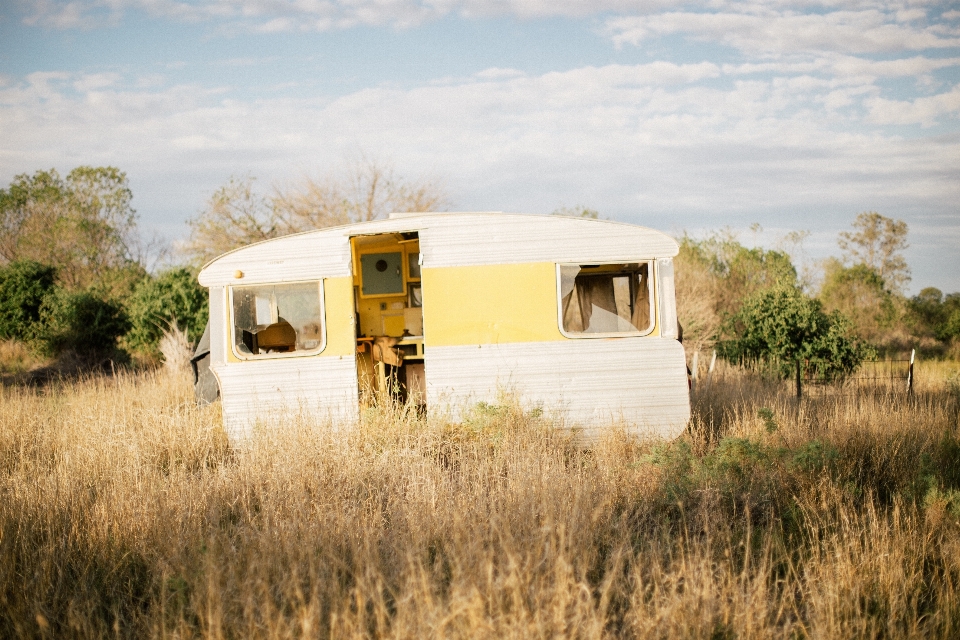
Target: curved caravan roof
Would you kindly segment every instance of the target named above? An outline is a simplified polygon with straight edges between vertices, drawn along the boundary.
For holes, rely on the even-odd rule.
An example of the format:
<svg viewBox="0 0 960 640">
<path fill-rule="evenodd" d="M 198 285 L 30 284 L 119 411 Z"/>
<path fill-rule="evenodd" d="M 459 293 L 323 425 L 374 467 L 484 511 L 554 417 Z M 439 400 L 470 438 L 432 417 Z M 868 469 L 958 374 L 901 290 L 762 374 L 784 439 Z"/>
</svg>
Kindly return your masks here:
<svg viewBox="0 0 960 640">
<path fill-rule="evenodd" d="M 482 213 L 435 213 L 393 214 L 390 219 L 346 225 L 301 233 L 265 241 L 229 252 L 208 263 L 199 274 L 200 284 L 207 287 L 227 285 L 236 281 L 235 271 L 243 271 L 244 282 L 277 282 L 352 275 L 349 237 L 419 231 L 423 267 L 440 267 L 514 263 L 553 262 L 629 261 L 639 258 L 659 258 L 675 256 L 679 250 L 677 242 L 662 232 L 626 223 L 570 217 L 486 212 Z"/>
</svg>

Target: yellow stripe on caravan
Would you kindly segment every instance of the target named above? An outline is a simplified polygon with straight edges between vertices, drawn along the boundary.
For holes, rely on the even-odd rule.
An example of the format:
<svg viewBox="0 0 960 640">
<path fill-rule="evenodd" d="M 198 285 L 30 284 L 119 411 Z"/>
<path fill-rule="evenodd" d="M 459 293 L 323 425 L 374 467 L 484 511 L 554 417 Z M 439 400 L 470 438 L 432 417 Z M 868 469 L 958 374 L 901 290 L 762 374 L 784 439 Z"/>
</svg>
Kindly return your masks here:
<svg viewBox="0 0 960 640">
<path fill-rule="evenodd" d="M 564 339 L 558 327 L 556 267 L 554 263 L 526 263 L 458 267 L 428 268 L 422 269 L 423 315 L 426 349 L 436 346 L 554 341 Z"/>
</svg>

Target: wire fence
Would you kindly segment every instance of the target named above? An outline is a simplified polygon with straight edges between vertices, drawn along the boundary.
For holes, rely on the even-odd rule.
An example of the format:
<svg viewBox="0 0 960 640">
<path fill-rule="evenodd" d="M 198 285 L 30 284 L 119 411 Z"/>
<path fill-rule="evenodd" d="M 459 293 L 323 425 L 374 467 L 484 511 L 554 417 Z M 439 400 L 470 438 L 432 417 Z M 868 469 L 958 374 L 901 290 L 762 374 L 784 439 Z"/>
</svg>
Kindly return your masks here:
<svg viewBox="0 0 960 640">
<path fill-rule="evenodd" d="M 865 360 L 850 375 L 838 377 L 823 373 L 830 370 L 827 362 L 810 359 L 787 362 L 777 360 L 742 362 L 738 365 L 763 378 L 775 380 L 791 379 L 794 391 L 798 399 L 806 394 L 821 395 L 828 394 L 870 392 L 879 391 L 912 394 L 915 380 L 916 351 L 912 349 L 909 358 L 890 358 Z M 690 382 L 691 394 L 709 388 L 713 380 L 717 363 L 717 354 L 715 349 L 709 358 L 701 360 L 699 351 L 694 353 L 690 367 L 691 375 Z"/>
</svg>

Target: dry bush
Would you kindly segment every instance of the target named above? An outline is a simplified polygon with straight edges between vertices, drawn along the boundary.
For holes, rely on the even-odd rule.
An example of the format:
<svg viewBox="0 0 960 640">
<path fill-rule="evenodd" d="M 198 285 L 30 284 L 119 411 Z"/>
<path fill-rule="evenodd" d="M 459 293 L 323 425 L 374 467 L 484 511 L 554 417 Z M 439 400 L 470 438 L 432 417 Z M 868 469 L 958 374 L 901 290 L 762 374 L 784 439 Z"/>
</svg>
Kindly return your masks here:
<svg viewBox="0 0 960 640">
<path fill-rule="evenodd" d="M 677 313 L 684 330 L 684 342 L 688 355 L 696 351 L 711 348 L 721 324 L 721 317 L 717 310 L 719 297 L 718 290 L 722 285 L 719 278 L 711 270 L 710 265 L 699 260 L 685 244 L 677 258 L 676 281 Z"/>
<path fill-rule="evenodd" d="M 34 367 L 40 366 L 46 362 L 46 359 L 39 356 L 33 352 L 22 342 L 15 340 L 0 340 L 0 374 L 18 374 L 23 373 Z"/>
<path fill-rule="evenodd" d="M 168 373 L 181 376 L 190 370 L 190 361 L 193 355 L 193 349 L 186 332 L 178 327 L 176 323 L 172 323 L 167 329 L 162 332 L 158 347 L 163 359 L 164 368 Z"/>
<path fill-rule="evenodd" d="M 724 368 L 697 397 L 690 432 L 673 443 L 637 442 L 615 432 L 590 450 L 509 398 L 472 408 L 460 423 L 424 419 L 411 409 L 368 408 L 355 428 L 338 430 L 302 415 L 279 416 L 242 449 L 228 447 L 219 423 L 219 406 L 195 407 L 188 382 L 157 373 L 89 379 L 42 390 L 0 388 L 0 636 L 247 637 L 783 637 L 955 637 L 960 631 L 960 445 L 957 435 L 960 394 L 942 380 L 921 386 L 913 399 L 883 394 L 795 401 L 778 386 Z"/>
</svg>

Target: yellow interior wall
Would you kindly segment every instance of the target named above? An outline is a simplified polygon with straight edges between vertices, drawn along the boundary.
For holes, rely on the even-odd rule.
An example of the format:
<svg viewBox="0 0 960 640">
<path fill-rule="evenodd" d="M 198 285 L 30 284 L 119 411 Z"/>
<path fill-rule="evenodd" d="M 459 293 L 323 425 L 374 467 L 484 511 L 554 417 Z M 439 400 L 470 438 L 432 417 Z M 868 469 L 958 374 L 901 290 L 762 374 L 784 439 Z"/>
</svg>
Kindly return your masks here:
<svg viewBox="0 0 960 640">
<path fill-rule="evenodd" d="M 557 293 L 556 266 L 553 262 L 422 269 L 424 329 L 427 347 L 436 346 L 566 340 L 559 331 Z"/>
<path fill-rule="evenodd" d="M 407 294 L 361 297 L 359 293 L 362 282 L 360 264 L 360 255 L 372 253 L 403 252 L 402 265 L 405 291 L 410 282 L 419 281 L 409 277 L 408 254 L 419 252 L 419 242 L 400 243 L 393 234 L 379 238 L 353 238 L 353 265 L 355 276 L 356 297 L 360 334 L 369 337 L 384 335 L 383 315 L 393 318 L 386 323 L 393 326 L 392 334 L 398 337 L 403 333 L 403 308 L 407 307 L 408 299 Z M 398 304 L 403 306 L 396 309 L 391 307 Z M 386 309 L 382 310 L 380 305 L 386 305 Z"/>
</svg>

